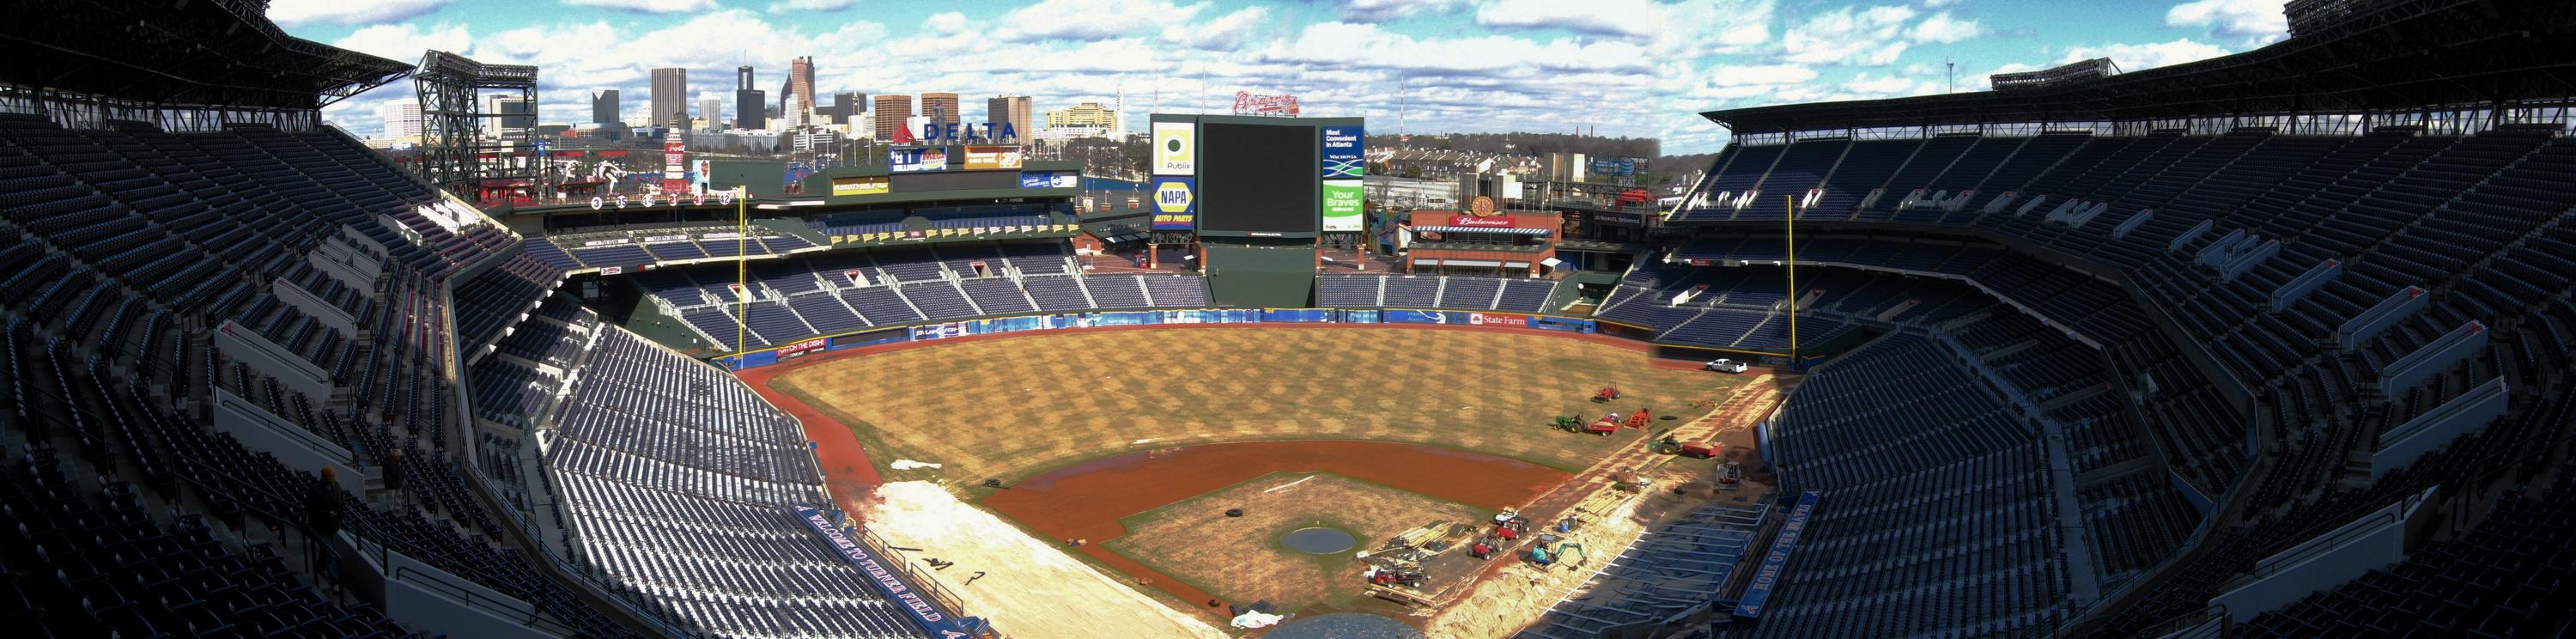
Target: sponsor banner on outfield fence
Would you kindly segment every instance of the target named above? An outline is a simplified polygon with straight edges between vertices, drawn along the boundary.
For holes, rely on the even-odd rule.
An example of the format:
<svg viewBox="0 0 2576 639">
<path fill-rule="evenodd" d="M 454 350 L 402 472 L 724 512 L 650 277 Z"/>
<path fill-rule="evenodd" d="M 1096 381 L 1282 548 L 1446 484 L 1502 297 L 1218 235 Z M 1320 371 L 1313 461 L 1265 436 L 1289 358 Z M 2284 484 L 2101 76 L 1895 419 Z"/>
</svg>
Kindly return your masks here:
<svg viewBox="0 0 2576 639">
<path fill-rule="evenodd" d="M 1025 154 L 1018 146 L 968 146 L 964 148 L 965 153 L 964 170 L 1018 170 L 1024 166 Z"/>
<path fill-rule="evenodd" d="M 912 339 L 916 341 L 959 337 L 969 335 L 966 322 L 950 322 L 912 327 Z"/>
<path fill-rule="evenodd" d="M 1471 313 L 1467 313 L 1467 324 L 1479 326 L 1523 328 L 1528 327 L 1528 316 L 1513 314 L 1481 313 Z"/>
<path fill-rule="evenodd" d="M 848 177 L 831 179 L 831 196 L 851 196 L 884 194 L 890 192 L 889 178 L 882 176 L 870 176 L 866 177 Z"/>
<path fill-rule="evenodd" d="M 827 347 L 827 340 L 820 338 L 815 338 L 789 344 L 776 350 L 778 361 L 785 361 L 823 350 Z"/>
<path fill-rule="evenodd" d="M 946 170 L 948 160 L 946 149 L 939 147 L 893 147 L 888 150 L 890 172 L 921 172 Z"/>
<path fill-rule="evenodd" d="M 866 575 L 870 584 L 934 635 L 943 639 L 971 637 L 983 624 L 978 619 L 953 617 L 940 610 L 922 593 L 903 581 L 884 563 L 837 522 L 829 520 L 823 511 L 803 506 L 792 506 L 793 513 L 850 565 Z"/>
<path fill-rule="evenodd" d="M 1809 490 L 1802 493 L 1795 505 L 1790 510 L 1733 613 L 1737 617 L 1751 619 L 1758 618 L 1769 594 L 1778 585 L 1782 572 L 1797 541 L 1813 514 L 1821 492 Z"/>
</svg>

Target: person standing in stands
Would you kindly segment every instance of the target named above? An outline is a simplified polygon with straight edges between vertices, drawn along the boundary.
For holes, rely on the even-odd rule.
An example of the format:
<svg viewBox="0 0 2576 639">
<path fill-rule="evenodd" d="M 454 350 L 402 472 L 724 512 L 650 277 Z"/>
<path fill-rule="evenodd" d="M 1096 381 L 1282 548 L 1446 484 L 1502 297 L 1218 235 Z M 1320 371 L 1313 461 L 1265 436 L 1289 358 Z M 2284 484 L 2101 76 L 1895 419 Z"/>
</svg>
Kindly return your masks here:
<svg viewBox="0 0 2576 639">
<path fill-rule="evenodd" d="M 307 566 L 312 566 L 318 574 L 332 575 L 334 598 L 338 598 L 336 569 L 325 569 L 326 565 L 335 564 L 334 555 L 327 548 L 327 540 L 336 535 L 342 523 L 346 495 L 336 481 L 336 468 L 324 465 L 320 470 L 319 477 L 308 492 L 305 508 L 305 522 L 308 534 L 304 546 Z"/>
</svg>

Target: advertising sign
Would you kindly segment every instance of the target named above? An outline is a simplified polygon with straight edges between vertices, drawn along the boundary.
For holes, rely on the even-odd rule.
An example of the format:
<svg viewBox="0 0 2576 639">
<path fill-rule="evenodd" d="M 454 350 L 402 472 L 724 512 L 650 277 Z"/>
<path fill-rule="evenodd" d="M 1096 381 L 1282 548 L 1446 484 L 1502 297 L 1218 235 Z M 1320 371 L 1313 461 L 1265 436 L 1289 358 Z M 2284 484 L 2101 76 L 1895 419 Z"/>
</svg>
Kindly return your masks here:
<svg viewBox="0 0 2576 639">
<path fill-rule="evenodd" d="M 824 350 L 827 342 L 822 338 L 815 338 L 790 344 L 780 348 L 776 353 L 776 357 L 782 361 L 788 360 L 807 354 Z"/>
<path fill-rule="evenodd" d="M 1042 189 L 1047 188 L 1077 188 L 1079 184 L 1079 173 L 1071 171 L 1032 171 L 1020 173 L 1020 188 Z"/>
<path fill-rule="evenodd" d="M 1237 115 L 1252 115 L 1293 117 L 1299 115 L 1300 109 L 1296 95 L 1262 95 L 1239 91 L 1236 96 L 1233 113 Z"/>
<path fill-rule="evenodd" d="M 661 183 L 663 192 L 677 193 L 688 189 L 688 184 L 685 175 L 687 169 L 685 147 L 686 149 L 685 130 L 674 129 L 664 142 L 664 166 Z"/>
<path fill-rule="evenodd" d="M 1194 227 L 1195 215 L 1195 191 L 1193 179 L 1178 177 L 1156 177 L 1154 181 L 1154 208 L 1151 227 L 1155 230 L 1189 230 Z"/>
<path fill-rule="evenodd" d="M 1362 180 L 1356 179 L 1324 180 L 1321 184 L 1321 230 L 1325 232 L 1356 232 L 1362 230 L 1363 196 Z"/>
<path fill-rule="evenodd" d="M 1017 170 L 1023 167 L 1025 158 L 1024 153 L 1019 147 L 1005 146 L 967 146 L 965 150 L 965 158 L 964 169 L 969 170 Z"/>
<path fill-rule="evenodd" d="M 832 178 L 830 195 L 837 196 L 876 195 L 890 192 L 889 178 L 884 176 L 869 176 L 865 177 L 854 177 Z"/>
<path fill-rule="evenodd" d="M 1787 514 L 1771 546 L 1760 562 L 1758 569 L 1733 612 L 1733 616 L 1751 619 L 1759 617 L 1768 596 L 1779 582 L 1779 577 L 1798 540 L 1813 514 L 1820 496 L 1820 491 L 1804 491 Z"/>
<path fill-rule="evenodd" d="M 802 506 L 792 506 L 791 513 L 807 524 L 810 530 L 839 554 L 845 563 L 871 578 L 867 581 L 891 603 L 908 614 L 917 623 L 941 637 L 969 637 L 984 624 L 979 618 L 952 618 L 895 574 L 896 567 L 887 564 L 850 536 L 846 529 L 819 510 Z"/>
<path fill-rule="evenodd" d="M 1196 172 L 1194 124 L 1186 122 L 1156 122 L 1152 124 L 1153 154 L 1152 175 L 1192 175 Z"/>
<path fill-rule="evenodd" d="M 948 160 L 946 150 L 940 147 L 895 147 L 889 149 L 889 170 L 893 172 L 918 172 L 946 170 Z"/>
<path fill-rule="evenodd" d="M 1364 176 L 1364 129 L 1357 126 L 1328 126 L 1319 128 L 1321 143 L 1321 177 L 1328 179 L 1339 178 L 1360 178 Z"/>
<path fill-rule="evenodd" d="M 1484 326 L 1524 328 L 1528 327 L 1528 317 L 1523 315 L 1509 314 L 1479 313 L 1468 313 L 1468 321 L 1469 325 Z"/>
</svg>

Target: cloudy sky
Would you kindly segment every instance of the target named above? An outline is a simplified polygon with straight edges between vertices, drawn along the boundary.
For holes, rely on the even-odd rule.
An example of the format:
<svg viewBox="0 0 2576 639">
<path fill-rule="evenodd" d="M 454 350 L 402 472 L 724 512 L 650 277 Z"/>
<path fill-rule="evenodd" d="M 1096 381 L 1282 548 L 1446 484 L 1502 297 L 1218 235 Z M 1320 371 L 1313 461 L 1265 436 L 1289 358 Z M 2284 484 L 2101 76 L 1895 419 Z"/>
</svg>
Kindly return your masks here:
<svg viewBox="0 0 2576 639">
<path fill-rule="evenodd" d="M 750 63 L 772 101 L 791 57 L 814 56 L 823 90 L 880 93 L 958 92 L 969 119 L 981 119 L 982 97 L 1007 93 L 1033 96 L 1040 112 L 1084 101 L 1110 102 L 1121 90 L 1132 112 L 1225 110 L 1236 91 L 1297 93 L 1307 114 L 1366 116 L 1374 133 L 1403 129 L 1410 132 L 1573 131 L 1662 138 L 1667 153 L 1707 152 L 1725 143 L 1725 131 L 1695 114 L 1712 108 L 1928 94 L 1946 91 L 1945 63 L 1955 63 L 1958 90 L 1981 90 L 1986 75 L 2105 55 L 2129 71 L 2250 50 L 2285 37 L 2280 0 L 1282 0 L 347 0 L 273 0 L 269 17 L 299 37 L 409 62 L 433 47 L 487 62 L 540 65 L 543 121 L 586 121 L 589 90 L 619 88 L 629 113 L 642 107 L 651 67 L 686 67 L 692 92 L 731 90 L 733 68 Z M 378 132 L 377 104 L 411 98 L 412 86 L 402 81 L 326 109 L 325 116 L 361 136 Z"/>
</svg>

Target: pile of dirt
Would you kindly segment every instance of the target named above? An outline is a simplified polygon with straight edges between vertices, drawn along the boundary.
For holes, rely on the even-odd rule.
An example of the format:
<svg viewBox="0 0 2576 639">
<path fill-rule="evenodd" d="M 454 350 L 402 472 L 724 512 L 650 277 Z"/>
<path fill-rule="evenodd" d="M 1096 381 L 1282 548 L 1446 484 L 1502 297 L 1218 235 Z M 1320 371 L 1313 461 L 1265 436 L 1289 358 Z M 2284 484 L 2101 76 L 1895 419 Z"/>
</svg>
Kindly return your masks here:
<svg viewBox="0 0 2576 639">
<path fill-rule="evenodd" d="M 946 489 L 933 483 L 913 481 L 878 485 L 865 517 L 868 528 L 891 545 L 921 550 L 908 553 L 917 570 L 930 570 L 919 562 L 930 557 L 953 563 L 933 574 L 964 603 L 964 614 L 984 617 L 1009 636 L 1019 639 L 1115 637 L 1187 638 L 1222 637 L 1226 634 L 1196 617 L 1175 610 L 1065 554 L 1059 547 L 1034 539 L 994 515 L 964 503 Z"/>
</svg>

